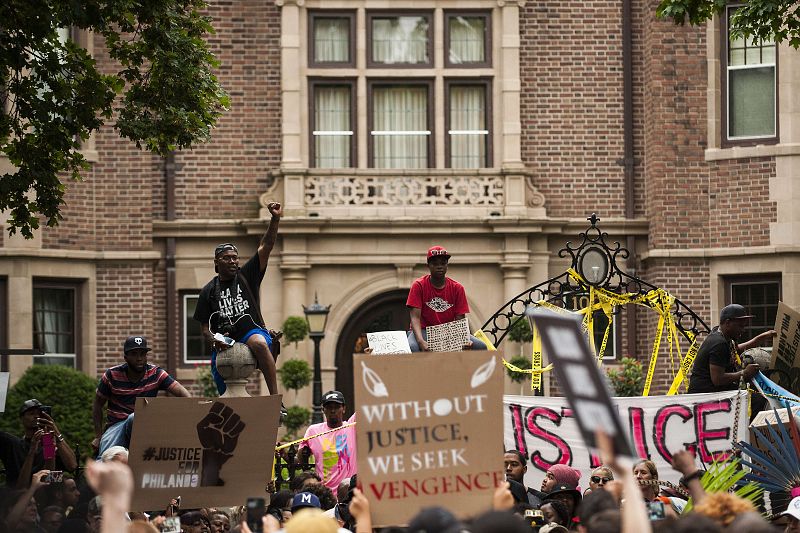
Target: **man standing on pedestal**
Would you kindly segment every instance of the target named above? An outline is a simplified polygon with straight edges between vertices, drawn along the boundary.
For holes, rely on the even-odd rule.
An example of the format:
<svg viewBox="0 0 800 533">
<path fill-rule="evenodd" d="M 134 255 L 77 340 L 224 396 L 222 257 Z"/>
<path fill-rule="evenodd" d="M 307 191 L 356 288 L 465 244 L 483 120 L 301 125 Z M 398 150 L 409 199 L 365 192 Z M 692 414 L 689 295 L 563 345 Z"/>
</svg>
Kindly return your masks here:
<svg viewBox="0 0 800 533">
<path fill-rule="evenodd" d="M 226 386 L 216 368 L 216 354 L 227 349 L 229 345 L 215 337 L 214 333 L 219 333 L 236 341 L 244 343 L 249 347 L 263 375 L 270 394 L 277 394 L 276 362 L 272 352 L 273 339 L 266 327 L 260 311 L 259 289 L 267 268 L 269 256 L 276 243 L 279 223 L 283 213 L 280 203 L 270 202 L 268 206 L 271 218 L 268 228 L 262 237 L 256 253 L 240 269 L 238 248 L 230 243 L 219 244 L 214 251 L 214 264 L 217 275 L 201 291 L 193 318 L 201 323 L 203 334 L 212 345 L 211 371 L 220 394 L 224 394 Z"/>
</svg>

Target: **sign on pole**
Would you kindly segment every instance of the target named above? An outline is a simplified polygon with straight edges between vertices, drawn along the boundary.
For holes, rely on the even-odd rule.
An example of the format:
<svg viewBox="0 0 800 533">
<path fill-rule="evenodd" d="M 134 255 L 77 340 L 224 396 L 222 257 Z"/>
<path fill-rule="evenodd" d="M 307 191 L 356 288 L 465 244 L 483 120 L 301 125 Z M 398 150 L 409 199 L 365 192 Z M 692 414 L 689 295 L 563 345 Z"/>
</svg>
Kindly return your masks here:
<svg viewBox="0 0 800 533">
<path fill-rule="evenodd" d="M 490 508 L 492 495 L 497 485 L 505 480 L 499 456 L 502 444 L 502 398 L 503 376 L 500 352 L 464 351 L 448 353 L 425 353 L 397 356 L 374 357 L 358 354 L 354 356 L 355 403 L 357 407 L 357 438 L 359 482 L 369 500 L 374 526 L 404 525 L 422 506 L 441 505 L 462 517 L 474 515 Z"/>
<path fill-rule="evenodd" d="M 630 456 L 634 455 L 616 408 L 599 369 L 595 355 L 580 327 L 580 319 L 569 315 L 561 315 L 542 309 L 528 311 L 540 332 L 544 348 L 554 366 L 554 371 L 575 416 L 583 438 L 589 447 L 596 448 L 595 431 L 602 430 L 613 439 L 616 454 Z"/>
</svg>

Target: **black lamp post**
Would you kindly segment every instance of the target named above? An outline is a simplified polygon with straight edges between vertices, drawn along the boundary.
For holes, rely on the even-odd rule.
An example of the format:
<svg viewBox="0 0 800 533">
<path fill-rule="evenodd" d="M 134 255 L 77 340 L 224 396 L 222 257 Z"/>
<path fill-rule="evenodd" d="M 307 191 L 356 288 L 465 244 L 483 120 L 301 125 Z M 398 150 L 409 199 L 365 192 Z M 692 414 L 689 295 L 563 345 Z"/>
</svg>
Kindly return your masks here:
<svg viewBox="0 0 800 533">
<path fill-rule="evenodd" d="M 323 421 L 321 400 L 322 401 L 321 365 L 320 358 L 320 343 L 324 336 L 325 328 L 330 307 L 319 304 L 316 292 L 315 295 L 315 302 L 307 307 L 303 306 L 304 312 L 309 328 L 309 335 L 314 343 L 314 365 L 313 388 L 313 408 L 312 423 L 319 423 Z"/>
</svg>

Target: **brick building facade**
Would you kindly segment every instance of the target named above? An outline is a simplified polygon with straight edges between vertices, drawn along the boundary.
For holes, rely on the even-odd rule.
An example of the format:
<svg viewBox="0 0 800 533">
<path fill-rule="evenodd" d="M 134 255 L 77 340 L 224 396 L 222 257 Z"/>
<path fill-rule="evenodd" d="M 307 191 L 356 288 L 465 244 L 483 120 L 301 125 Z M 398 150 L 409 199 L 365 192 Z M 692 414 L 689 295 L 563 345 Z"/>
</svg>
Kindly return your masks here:
<svg viewBox="0 0 800 533">
<path fill-rule="evenodd" d="M 138 151 L 107 126 L 85 149 L 94 166 L 83 182 L 70 184 L 62 225 L 41 230 L 31 242 L 5 235 L 0 250 L 0 343 L 15 348 L 43 346 L 51 358 L 94 375 L 121 359 L 121 342 L 130 333 L 151 337 L 154 359 L 188 383 L 206 356 L 190 317 L 195 295 L 213 274 L 212 251 L 218 242 L 237 242 L 243 256 L 253 252 L 267 224 L 266 202 L 283 201 L 287 215 L 262 288 L 262 312 L 274 328 L 315 299 L 332 307 L 322 345 L 324 387 L 349 390 L 353 343 L 365 328 L 406 328 L 405 291 L 424 270 L 424 251 L 432 244 L 444 244 L 453 254 L 450 274 L 467 287 L 472 329 L 477 328 L 508 300 L 528 287 L 563 272 L 567 265 L 556 252 L 586 228 L 586 215 L 597 212 L 604 230 L 635 252 L 635 274 L 681 298 L 711 326 L 720 308 L 736 297 L 760 316 L 756 328 L 773 320 L 777 297 L 800 309 L 800 89 L 800 53 L 784 45 L 730 43 L 724 16 L 701 28 L 679 27 L 655 18 L 656 1 L 570 3 L 485 0 L 415 0 L 402 4 L 380 0 L 211 1 L 215 33 L 210 42 L 221 63 L 218 76 L 232 100 L 208 144 L 162 159 Z M 615 355 L 649 356 L 656 318 L 639 311 L 635 339 L 616 332 Z M 110 65 L 100 38 L 83 38 L 101 66 Z M 14 355 L 6 366 L 18 377 L 34 358 Z M 285 356 L 311 357 L 310 343 L 284 347 Z M 656 391 L 663 391 L 671 376 L 662 356 Z M 398 116 L 387 102 L 402 101 L 408 116 Z M 760 98 L 749 111 L 747 98 L 770 93 L 773 100 Z M 310 404 L 310 390 L 299 397 Z"/>
</svg>

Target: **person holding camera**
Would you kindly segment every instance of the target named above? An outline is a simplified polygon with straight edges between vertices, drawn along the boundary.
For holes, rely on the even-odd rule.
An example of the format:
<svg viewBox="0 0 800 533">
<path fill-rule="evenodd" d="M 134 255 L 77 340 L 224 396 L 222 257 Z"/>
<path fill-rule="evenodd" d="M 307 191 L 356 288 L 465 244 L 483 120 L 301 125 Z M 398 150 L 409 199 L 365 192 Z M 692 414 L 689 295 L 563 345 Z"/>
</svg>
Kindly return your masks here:
<svg viewBox="0 0 800 533">
<path fill-rule="evenodd" d="M 51 407 L 43 405 L 38 399 L 30 399 L 22 403 L 19 413 L 24 433 L 22 438 L 0 431 L 0 456 L 6 471 L 6 483 L 8 487 L 21 489 L 28 488 L 33 474 L 44 469 L 73 471 L 78 467 L 74 453 L 51 416 Z"/>
<path fill-rule="evenodd" d="M 256 253 L 240 268 L 238 248 L 234 244 L 224 243 L 217 246 L 214 252 L 214 267 L 217 275 L 201 289 L 193 318 L 201 323 L 202 333 L 213 348 L 211 356 L 211 372 L 221 396 L 226 390 L 226 385 L 216 369 L 216 353 L 229 349 L 234 341 L 244 343 L 249 347 L 263 375 L 270 394 L 278 394 L 275 359 L 273 343 L 275 339 L 267 329 L 260 311 L 259 289 L 267 268 L 270 254 L 276 243 L 279 223 L 283 213 L 280 203 L 272 202 L 267 205 L 272 218 L 260 242 Z"/>
</svg>

